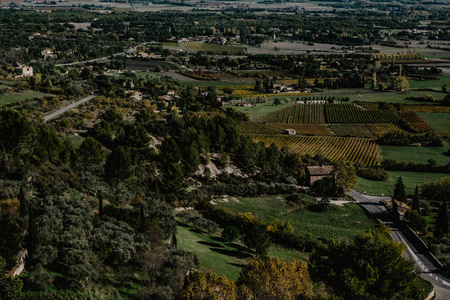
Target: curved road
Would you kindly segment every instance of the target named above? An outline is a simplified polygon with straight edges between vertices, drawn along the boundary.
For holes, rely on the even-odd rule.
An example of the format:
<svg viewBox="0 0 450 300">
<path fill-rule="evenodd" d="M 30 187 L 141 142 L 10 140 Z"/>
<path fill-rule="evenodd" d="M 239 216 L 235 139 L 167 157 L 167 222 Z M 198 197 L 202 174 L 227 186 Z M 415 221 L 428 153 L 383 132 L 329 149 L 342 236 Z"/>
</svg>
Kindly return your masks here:
<svg viewBox="0 0 450 300">
<path fill-rule="evenodd" d="M 400 227 L 393 221 L 390 213 L 383 204 L 380 203 L 381 200 L 390 200 L 390 197 L 379 197 L 363 195 L 355 190 L 351 190 L 348 195 L 355 199 L 358 203 L 369 211 L 373 215 L 377 218 L 384 224 L 390 227 L 392 237 L 395 241 L 402 242 L 407 246 L 407 250 L 406 255 L 411 258 L 419 268 L 421 272 L 421 277 L 434 285 L 436 292 L 436 299 L 450 299 L 450 279 L 446 277 L 440 269 L 434 265 L 432 260 L 427 255 L 427 253 L 422 252 L 419 247 L 415 246 L 405 235 Z"/>
<path fill-rule="evenodd" d="M 69 110 L 88 101 L 89 101 L 98 96 L 98 94 L 94 94 L 84 98 L 78 101 L 64 107 L 44 117 L 44 121 L 46 122 L 51 119 L 52 119 Z"/>
</svg>

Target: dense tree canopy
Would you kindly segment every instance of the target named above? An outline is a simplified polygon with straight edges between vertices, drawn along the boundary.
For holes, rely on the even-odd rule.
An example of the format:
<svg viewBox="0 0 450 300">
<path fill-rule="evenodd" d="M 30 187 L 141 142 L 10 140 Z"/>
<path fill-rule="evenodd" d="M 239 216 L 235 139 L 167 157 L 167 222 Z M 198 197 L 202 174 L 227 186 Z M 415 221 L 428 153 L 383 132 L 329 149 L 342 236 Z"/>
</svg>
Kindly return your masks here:
<svg viewBox="0 0 450 300">
<path fill-rule="evenodd" d="M 336 294 L 349 299 L 394 299 L 417 298 L 423 291 L 417 289 L 415 283 L 417 278 L 412 261 L 405 259 L 403 255 L 405 248 L 404 244 L 398 244 L 392 240 L 387 227 L 380 227 L 369 232 L 358 234 L 353 241 L 348 243 L 343 241 L 331 241 L 324 245 L 316 248 L 311 256 L 310 267 L 312 278 L 323 281 L 332 288 Z"/>
</svg>

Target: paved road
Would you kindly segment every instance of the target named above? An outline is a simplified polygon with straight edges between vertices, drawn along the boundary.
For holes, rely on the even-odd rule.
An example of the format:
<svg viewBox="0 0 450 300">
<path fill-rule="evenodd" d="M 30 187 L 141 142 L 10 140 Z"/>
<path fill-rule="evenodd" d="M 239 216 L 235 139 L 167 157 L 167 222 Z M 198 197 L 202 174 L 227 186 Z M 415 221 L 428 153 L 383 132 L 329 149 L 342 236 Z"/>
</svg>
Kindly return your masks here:
<svg viewBox="0 0 450 300">
<path fill-rule="evenodd" d="M 117 53 L 107 56 L 97 58 L 89 60 L 75 62 L 69 63 L 56 64 L 55 66 L 74 66 L 87 63 L 103 60 L 111 58 L 111 56 L 123 56 L 129 54 L 131 54 L 135 52 L 139 46 L 142 46 L 146 44 L 147 43 L 142 43 L 138 45 L 122 52 Z"/>
<path fill-rule="evenodd" d="M 98 94 L 94 94 L 84 98 L 78 101 L 64 107 L 44 117 L 44 121 L 46 122 L 51 119 L 52 119 L 69 110 L 88 101 L 89 101 L 98 96 Z"/>
<path fill-rule="evenodd" d="M 386 225 L 390 227 L 391 231 L 391 235 L 394 240 L 405 243 L 407 247 L 407 256 L 412 258 L 421 271 L 421 277 L 439 288 L 436 288 L 436 299 L 450 299 L 450 279 L 443 275 L 443 274 L 433 263 L 427 256 L 426 253 L 422 252 L 409 241 L 402 231 L 392 219 L 391 215 L 384 205 L 378 201 L 390 199 L 389 197 L 384 197 L 366 196 L 352 189 L 348 194 L 373 215 Z"/>
</svg>

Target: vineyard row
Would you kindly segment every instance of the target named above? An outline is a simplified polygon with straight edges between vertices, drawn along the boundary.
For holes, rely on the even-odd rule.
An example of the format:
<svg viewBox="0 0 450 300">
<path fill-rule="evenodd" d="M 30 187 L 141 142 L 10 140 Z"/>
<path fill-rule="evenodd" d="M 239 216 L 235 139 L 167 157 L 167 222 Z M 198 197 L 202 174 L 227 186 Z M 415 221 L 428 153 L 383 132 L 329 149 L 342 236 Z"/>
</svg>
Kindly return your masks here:
<svg viewBox="0 0 450 300">
<path fill-rule="evenodd" d="M 301 156 L 306 155 L 314 156 L 318 154 L 325 156 L 333 162 L 338 160 L 344 158 L 353 162 L 360 162 L 367 166 L 372 166 L 379 165 L 379 160 L 378 145 L 369 139 L 348 137 L 311 137 L 299 136 L 277 135 L 255 135 L 253 138 L 255 142 L 264 142 L 268 146 L 275 144 L 278 148 L 287 147 Z"/>
</svg>

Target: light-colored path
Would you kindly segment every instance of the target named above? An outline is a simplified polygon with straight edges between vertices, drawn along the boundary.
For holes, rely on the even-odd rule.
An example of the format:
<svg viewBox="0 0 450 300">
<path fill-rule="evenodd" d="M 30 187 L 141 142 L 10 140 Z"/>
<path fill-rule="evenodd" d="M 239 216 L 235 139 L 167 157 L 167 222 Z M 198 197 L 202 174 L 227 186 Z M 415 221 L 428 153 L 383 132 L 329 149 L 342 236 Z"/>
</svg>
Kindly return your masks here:
<svg viewBox="0 0 450 300">
<path fill-rule="evenodd" d="M 98 94 L 94 94 L 84 98 L 78 101 L 64 107 L 44 117 L 44 121 L 47 122 L 47 121 L 52 119 L 69 110 L 86 102 L 89 101 L 98 96 Z"/>
</svg>

